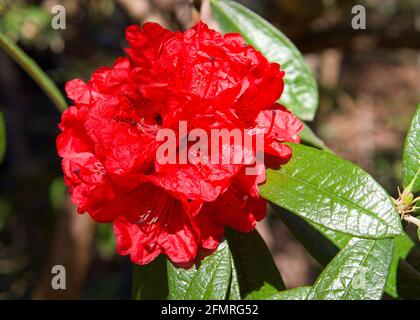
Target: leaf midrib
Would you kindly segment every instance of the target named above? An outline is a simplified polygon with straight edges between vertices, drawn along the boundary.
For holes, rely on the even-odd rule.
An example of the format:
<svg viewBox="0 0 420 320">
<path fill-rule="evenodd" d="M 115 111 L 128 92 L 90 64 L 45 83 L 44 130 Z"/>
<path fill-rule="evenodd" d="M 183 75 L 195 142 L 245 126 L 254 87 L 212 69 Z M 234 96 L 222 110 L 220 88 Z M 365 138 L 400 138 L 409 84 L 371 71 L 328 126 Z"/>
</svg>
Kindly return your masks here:
<svg viewBox="0 0 420 320">
<path fill-rule="evenodd" d="M 352 207 L 352 205 L 355 209 L 359 209 L 362 212 L 385 224 L 386 227 L 398 232 L 398 234 L 401 234 L 400 230 L 391 225 L 391 224 L 379 216 L 378 216 L 373 212 L 368 211 L 356 204 L 345 198 L 342 198 L 327 190 L 322 189 L 315 185 L 311 184 L 308 182 L 304 180 L 295 177 L 281 170 L 277 171 L 273 170 L 269 170 L 274 174 L 285 175 L 283 176 L 289 177 L 293 180 L 294 180 L 308 186 L 312 187 L 321 193 L 327 194 L 333 198 L 340 199 L 350 207 Z M 345 233 L 347 232 L 342 232 Z"/>
<path fill-rule="evenodd" d="M 375 243 L 375 240 L 371 240 L 371 242 L 369 246 L 369 248 L 366 253 L 365 256 L 360 264 L 360 266 L 357 271 L 353 278 L 352 279 L 349 286 L 346 287 L 344 293 L 343 297 L 346 297 L 351 286 L 354 280 L 360 273 L 361 269 L 362 269 L 365 262 L 372 250 Z"/>
</svg>

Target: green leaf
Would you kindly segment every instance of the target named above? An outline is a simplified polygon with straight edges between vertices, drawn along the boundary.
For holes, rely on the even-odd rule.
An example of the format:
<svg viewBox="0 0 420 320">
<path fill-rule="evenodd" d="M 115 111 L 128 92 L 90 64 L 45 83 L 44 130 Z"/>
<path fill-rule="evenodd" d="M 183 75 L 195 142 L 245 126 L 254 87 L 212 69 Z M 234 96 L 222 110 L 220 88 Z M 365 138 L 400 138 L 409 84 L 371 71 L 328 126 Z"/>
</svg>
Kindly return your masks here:
<svg viewBox="0 0 420 320">
<path fill-rule="evenodd" d="M 0 110 L 0 163 L 3 161 L 6 149 L 6 128 L 4 116 L 2 112 Z"/>
<path fill-rule="evenodd" d="M 20 65 L 25 72 L 32 78 L 47 95 L 50 99 L 60 111 L 64 111 L 67 107 L 67 104 L 63 96 L 52 80 L 47 76 L 37 64 L 34 60 L 33 60 L 22 50 L 5 35 L 0 31 L 0 46 L 16 63 Z"/>
<path fill-rule="evenodd" d="M 231 259 L 231 265 L 232 271 L 230 285 L 229 291 L 229 295 L 228 300 L 241 300 L 240 290 L 239 285 L 239 281 L 237 271 L 232 257 Z"/>
<path fill-rule="evenodd" d="M 322 266 L 326 266 L 338 252 L 341 249 L 353 238 L 346 234 L 331 230 L 303 219 L 281 208 L 273 206 L 274 211 L 281 219 L 292 233 L 307 250 Z M 393 239 L 394 243 L 394 253 L 385 289 L 386 293 L 393 297 L 398 297 L 397 288 L 397 269 L 401 259 L 405 259 L 413 248 L 415 244 L 406 233 Z"/>
<path fill-rule="evenodd" d="M 359 167 L 328 152 L 297 144 L 290 144 L 293 150 L 293 155 L 290 161 L 278 170 L 267 170 L 266 183 L 260 187 L 260 195 L 267 200 L 296 214 L 310 221 L 333 230 L 364 238 L 370 238 L 374 239 L 394 237 L 402 233 L 401 222 L 398 213 L 386 192 L 375 180 Z"/>
<path fill-rule="evenodd" d="M 414 244 L 410 237 L 405 233 L 398 236 L 393 239 L 394 245 L 394 251 L 391 265 L 386 284 L 385 289 L 386 293 L 393 297 L 398 297 L 397 288 L 397 270 L 400 259 L 405 259 L 413 248 Z M 313 226 L 321 232 L 339 248 L 343 248 L 350 240 L 352 238 L 348 235 L 338 232 L 330 230 L 321 226 L 314 225 Z"/>
<path fill-rule="evenodd" d="M 255 299 L 262 299 L 266 296 L 274 295 L 285 288 L 279 272 L 266 245 L 256 230 L 250 233 L 242 233 L 226 228 L 225 232 L 227 240 L 221 243 L 217 251 L 204 259 L 199 267 L 193 266 L 188 269 L 178 268 L 168 262 L 169 299 L 220 299 L 239 300 L 243 297 Z"/>
<path fill-rule="evenodd" d="M 311 286 L 303 286 L 305 287 L 300 287 L 280 292 L 272 296 L 267 298 L 267 300 L 306 300 L 311 290 Z"/>
<path fill-rule="evenodd" d="M 371 240 L 354 238 L 345 246 L 323 271 L 313 286 L 308 296 L 308 299 L 315 300 L 376 300 L 381 299 L 385 285 L 392 259 L 393 241 L 389 239 L 383 240 Z"/>
<path fill-rule="evenodd" d="M 281 276 L 265 243 L 256 230 L 249 233 L 242 233 L 226 228 L 226 235 L 232 254 L 235 267 L 237 271 L 239 285 L 241 296 L 247 299 L 263 299 L 276 293 L 285 289 Z"/>
<path fill-rule="evenodd" d="M 168 287 L 166 263 L 166 257 L 162 255 L 161 255 L 151 263 L 144 266 L 134 265 L 133 280 L 133 285 L 132 298 L 136 300 L 166 300 L 168 296 Z"/>
<path fill-rule="evenodd" d="M 406 140 L 404 145 L 403 156 L 403 170 L 402 172 L 403 186 L 406 187 L 412 182 L 412 192 L 420 192 L 420 175 L 419 171 L 420 167 L 420 105 L 418 105 L 415 115 L 413 117 L 412 122 L 407 134 Z"/>
<path fill-rule="evenodd" d="M 232 267 L 231 256 L 227 242 L 223 241 L 219 246 L 216 252 L 211 255 L 204 258 L 199 267 L 193 266 L 188 269 L 174 266 L 170 261 L 168 264 L 169 299 L 184 300 L 221 300 L 226 299 L 231 282 Z"/>
<path fill-rule="evenodd" d="M 288 108 L 296 115 L 304 120 L 313 120 L 318 104 L 318 94 L 317 85 L 314 77 L 304 60 L 303 56 L 287 37 L 267 21 L 238 3 L 233 1 L 225 0 L 211 0 L 212 13 L 219 24 L 223 32 L 240 32 L 247 42 L 263 53 L 268 60 L 282 64 L 281 67 L 286 72 L 284 80 L 285 86 L 280 102 Z"/>
<path fill-rule="evenodd" d="M 303 144 L 304 144 L 325 150 L 329 150 L 328 148 L 322 140 L 317 136 L 315 134 L 309 127 L 307 124 L 303 123 L 303 127 L 300 133 L 299 134 L 301 138 Z"/>
</svg>

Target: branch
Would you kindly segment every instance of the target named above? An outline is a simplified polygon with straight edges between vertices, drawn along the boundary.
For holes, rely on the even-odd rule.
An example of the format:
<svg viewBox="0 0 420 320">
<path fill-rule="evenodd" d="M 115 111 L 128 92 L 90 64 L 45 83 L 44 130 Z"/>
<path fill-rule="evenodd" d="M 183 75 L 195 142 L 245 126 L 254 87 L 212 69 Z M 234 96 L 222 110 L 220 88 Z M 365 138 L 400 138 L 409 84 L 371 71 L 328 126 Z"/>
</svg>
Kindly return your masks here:
<svg viewBox="0 0 420 320">
<path fill-rule="evenodd" d="M 415 225 L 419 228 L 420 228 L 420 219 L 417 218 L 410 215 L 406 215 L 402 218 L 406 221 Z"/>
<path fill-rule="evenodd" d="M 37 64 L 34 60 L 32 60 L 29 56 L 4 34 L 0 32 L 0 46 L 17 64 L 21 66 L 24 70 L 39 86 L 46 94 L 54 104 L 58 110 L 62 112 L 67 108 L 67 104 L 63 96 L 60 91 L 54 83 L 44 72 Z"/>
</svg>

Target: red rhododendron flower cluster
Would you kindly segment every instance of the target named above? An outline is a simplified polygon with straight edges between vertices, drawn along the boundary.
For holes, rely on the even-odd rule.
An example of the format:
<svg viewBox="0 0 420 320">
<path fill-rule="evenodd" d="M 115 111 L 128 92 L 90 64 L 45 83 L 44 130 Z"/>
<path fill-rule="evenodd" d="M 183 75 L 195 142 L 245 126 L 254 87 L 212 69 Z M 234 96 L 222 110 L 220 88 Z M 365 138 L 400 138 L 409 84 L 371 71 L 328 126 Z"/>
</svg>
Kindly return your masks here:
<svg viewBox="0 0 420 320">
<path fill-rule="evenodd" d="M 222 164 L 200 161 L 183 164 L 161 164 L 155 156 L 162 142 L 156 138 L 159 130 L 165 128 L 177 130 L 180 120 L 188 122 L 188 130 L 200 128 L 208 132 L 212 129 L 240 129 L 244 131 L 264 130 L 264 152 L 281 163 L 288 162 L 292 150 L 281 142 L 299 142 L 298 133 L 302 126 L 299 120 L 276 102 L 282 93 L 284 74 L 277 63 L 270 63 L 238 34 L 228 34 L 224 36 L 201 23 L 183 33 L 169 31 L 154 23 L 147 23 L 143 26 L 130 26 L 125 34 L 130 47 L 126 50 L 128 57 L 119 57 L 111 68 L 102 67 L 95 71 L 88 83 L 78 79 L 67 82 L 66 91 L 75 104 L 64 112 L 60 125 L 61 133 L 57 139 L 58 154 L 63 158 L 62 163 L 66 183 L 70 189 L 71 196 L 80 213 L 87 212 L 98 222 L 113 222 L 118 252 L 123 255 L 130 255 L 132 262 L 145 265 L 161 254 L 166 254 L 173 263 L 187 264 L 193 261 L 199 251 L 214 251 L 223 237 L 225 225 L 242 232 L 250 232 L 265 215 L 266 203 L 259 196 L 257 185 L 265 181 L 265 165 L 260 165 L 254 175 L 246 174 L 245 169 L 250 164 Z M 255 157 L 255 150 L 248 150 Z M 237 149 L 245 155 L 245 149 Z"/>
</svg>

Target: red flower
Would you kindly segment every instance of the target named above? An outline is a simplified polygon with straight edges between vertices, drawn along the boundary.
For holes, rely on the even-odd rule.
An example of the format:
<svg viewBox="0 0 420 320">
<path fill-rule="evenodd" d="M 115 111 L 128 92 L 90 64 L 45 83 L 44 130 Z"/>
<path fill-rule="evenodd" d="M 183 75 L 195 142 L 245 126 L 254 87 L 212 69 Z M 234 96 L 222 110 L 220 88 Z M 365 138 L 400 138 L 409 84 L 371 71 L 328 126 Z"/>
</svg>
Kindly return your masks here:
<svg viewBox="0 0 420 320">
<path fill-rule="evenodd" d="M 258 185 L 265 180 L 265 163 L 257 163 L 257 170 L 250 175 L 247 171 L 258 152 L 256 143 L 245 146 L 229 139 L 220 143 L 215 152 L 206 157 L 195 149 L 192 142 L 181 143 L 183 136 L 178 129 L 182 120 L 187 124 L 186 135 L 191 136 L 196 128 L 210 136 L 214 130 L 241 130 L 243 139 L 247 135 L 254 137 L 259 132 L 263 134 L 265 153 L 278 164 L 288 162 L 292 150 L 281 142 L 299 142 L 298 133 L 302 126 L 299 120 L 276 102 L 283 89 L 283 74 L 278 64 L 270 63 L 238 34 L 228 34 L 224 36 L 200 23 L 184 33 L 169 31 L 154 23 L 146 23 L 143 27 L 131 26 L 127 29 L 128 58 L 119 58 L 111 68 L 103 67 L 98 69 L 87 83 L 78 79 L 67 82 L 66 91 L 75 104 L 64 112 L 60 125 L 61 133 L 57 139 L 58 154 L 63 158 L 62 163 L 66 183 L 69 187 L 71 196 L 80 213 L 87 212 L 97 221 L 114 223 L 118 253 L 130 256 L 132 261 L 139 264 L 147 264 L 160 254 L 166 254 L 174 263 L 187 264 L 193 261 L 200 249 L 215 250 L 223 237 L 225 225 L 246 233 L 253 230 L 257 221 L 265 216 L 265 201 L 258 196 Z M 187 163 L 161 163 L 159 149 L 164 143 L 157 137 L 161 129 L 172 129 L 176 134 L 176 156 L 180 158 L 184 150 L 189 157 Z M 223 162 L 226 156 L 239 157 L 242 161 L 229 164 Z"/>
</svg>

